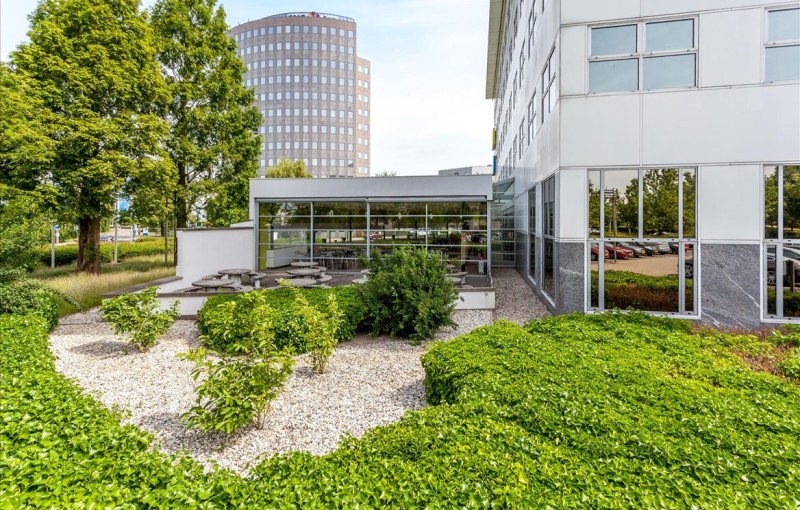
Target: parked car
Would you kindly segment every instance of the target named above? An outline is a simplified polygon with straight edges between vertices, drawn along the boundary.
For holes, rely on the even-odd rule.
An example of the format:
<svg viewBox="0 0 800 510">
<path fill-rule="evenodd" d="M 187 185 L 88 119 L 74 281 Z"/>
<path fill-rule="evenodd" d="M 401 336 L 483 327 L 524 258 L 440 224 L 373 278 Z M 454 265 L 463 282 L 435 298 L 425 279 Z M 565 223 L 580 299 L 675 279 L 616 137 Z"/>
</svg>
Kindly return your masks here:
<svg viewBox="0 0 800 510">
<path fill-rule="evenodd" d="M 783 260 L 785 265 L 783 278 L 784 286 L 791 285 L 791 273 L 786 269 L 790 266 L 794 269 L 795 285 L 800 286 L 800 252 L 790 249 L 784 251 L 784 255 Z M 777 278 L 776 265 L 776 259 L 774 253 L 767 253 L 767 284 L 775 287 Z"/>
<path fill-rule="evenodd" d="M 483 234 L 472 234 L 469 239 L 472 242 L 481 243 L 485 243 L 487 240 L 487 236 Z"/>
<path fill-rule="evenodd" d="M 633 256 L 637 258 L 646 255 L 646 250 L 640 246 L 633 243 L 620 243 L 617 245 L 630 250 L 633 252 Z"/>
<path fill-rule="evenodd" d="M 611 244 L 604 245 L 604 258 L 610 258 L 625 259 L 632 258 L 634 254 L 633 250 L 624 247 L 618 244 L 617 245 Z M 592 260 L 597 260 L 599 250 L 597 246 L 592 246 Z"/>
<path fill-rule="evenodd" d="M 679 247 L 679 243 L 677 242 L 669 242 L 668 244 L 670 248 L 670 252 L 673 254 L 678 254 Z M 691 244 L 685 244 L 684 246 L 684 250 L 688 252 L 691 248 Z"/>
<path fill-rule="evenodd" d="M 100 234 L 100 241 L 101 243 L 106 242 L 113 242 L 114 240 L 114 235 L 112 234 Z"/>
<path fill-rule="evenodd" d="M 645 249 L 648 256 L 659 254 L 669 254 L 671 251 L 668 243 L 660 241 L 647 241 L 649 242 L 634 243 Z"/>
</svg>

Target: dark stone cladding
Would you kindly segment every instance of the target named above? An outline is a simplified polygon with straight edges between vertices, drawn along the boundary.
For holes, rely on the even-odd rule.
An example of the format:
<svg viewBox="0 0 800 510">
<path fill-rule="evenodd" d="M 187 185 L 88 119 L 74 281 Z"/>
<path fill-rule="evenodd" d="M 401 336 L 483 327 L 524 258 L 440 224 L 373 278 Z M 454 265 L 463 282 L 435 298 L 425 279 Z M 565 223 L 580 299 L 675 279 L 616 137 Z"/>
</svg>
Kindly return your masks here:
<svg viewBox="0 0 800 510">
<path fill-rule="evenodd" d="M 556 259 L 558 266 L 556 288 L 556 313 L 569 313 L 579 311 L 584 311 L 585 301 L 584 255 L 585 251 L 583 242 L 556 242 L 557 257 Z"/>
<path fill-rule="evenodd" d="M 760 326 L 760 245 L 726 244 L 702 244 L 701 249 L 700 269 L 701 315 L 702 321 L 714 326 L 741 327 L 754 328 Z"/>
</svg>

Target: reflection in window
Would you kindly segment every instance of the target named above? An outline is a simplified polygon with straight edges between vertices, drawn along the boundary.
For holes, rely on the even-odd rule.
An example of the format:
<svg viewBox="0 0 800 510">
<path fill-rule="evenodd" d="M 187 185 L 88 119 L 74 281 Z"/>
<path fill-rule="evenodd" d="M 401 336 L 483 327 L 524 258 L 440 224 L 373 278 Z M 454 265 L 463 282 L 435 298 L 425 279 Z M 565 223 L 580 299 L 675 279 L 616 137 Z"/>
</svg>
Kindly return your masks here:
<svg viewBox="0 0 800 510">
<path fill-rule="evenodd" d="M 800 9 L 786 9 L 767 12 L 767 46 L 765 50 L 765 78 L 767 82 L 780 81 L 800 80 Z"/>
<path fill-rule="evenodd" d="M 614 60 L 590 62 L 589 67 L 589 78 L 590 82 L 589 87 L 590 92 L 595 93 L 622 91 L 634 91 L 638 90 L 639 73 L 639 59 L 624 59 L 622 60 Z"/>
<path fill-rule="evenodd" d="M 637 53 L 637 25 L 627 25 L 623 26 L 598 28 L 591 29 L 591 45 L 592 49 L 591 56 L 617 55 Z"/>
<path fill-rule="evenodd" d="M 542 267 L 543 290 L 551 299 L 555 299 L 554 277 L 555 259 L 555 214 L 556 208 L 555 185 L 555 176 L 552 176 L 542 183 L 542 256 L 543 260 Z"/>
<path fill-rule="evenodd" d="M 764 279 L 766 304 L 765 317 L 782 319 L 800 317 L 800 165 L 786 165 L 784 166 L 765 166 L 764 171 L 764 230 L 766 242 L 764 253 Z"/>
<path fill-rule="evenodd" d="M 528 215 L 528 254 L 529 258 L 528 263 L 528 274 L 531 280 L 535 282 L 539 282 L 539 277 L 537 271 L 538 267 L 537 262 L 538 256 L 537 245 L 537 210 L 536 189 L 535 185 L 528 193 Z"/>
<path fill-rule="evenodd" d="M 695 225 L 696 196 L 695 169 L 656 168 L 633 170 L 590 170 L 588 174 L 588 238 L 594 239 L 602 238 L 602 242 L 591 241 L 587 246 L 590 269 L 587 302 L 590 309 L 635 309 L 654 312 L 692 314 L 696 312 L 694 283 Z"/>
<path fill-rule="evenodd" d="M 695 19 L 646 23 L 614 27 L 600 27 L 591 29 L 592 50 L 589 59 L 589 93 L 595 93 L 691 87 L 696 86 L 697 47 L 695 33 Z M 644 31 L 644 47 L 639 47 L 637 41 L 637 28 Z"/>
</svg>

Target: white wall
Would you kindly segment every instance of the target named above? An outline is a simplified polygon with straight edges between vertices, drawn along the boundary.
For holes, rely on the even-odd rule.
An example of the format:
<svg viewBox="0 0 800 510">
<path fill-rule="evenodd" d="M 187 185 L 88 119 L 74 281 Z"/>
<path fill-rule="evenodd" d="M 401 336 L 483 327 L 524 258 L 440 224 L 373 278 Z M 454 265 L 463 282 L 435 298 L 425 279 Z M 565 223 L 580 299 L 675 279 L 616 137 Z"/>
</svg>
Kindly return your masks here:
<svg viewBox="0 0 800 510">
<path fill-rule="evenodd" d="M 216 273 L 219 269 L 240 268 L 254 269 L 254 262 L 255 256 L 253 228 L 237 228 L 182 230 L 177 231 L 179 251 L 179 258 L 176 270 L 176 275 L 181 276 L 187 285 L 203 276 Z"/>
<path fill-rule="evenodd" d="M 561 167 L 581 166 L 638 165 L 640 160 L 640 124 L 641 116 L 640 99 L 637 95 L 627 94 L 623 95 L 607 95 L 592 97 L 579 97 L 561 98 Z"/>
<path fill-rule="evenodd" d="M 701 166 L 698 170 L 698 186 L 699 208 L 697 216 L 698 231 L 703 241 L 722 242 L 759 241 L 762 232 L 761 209 L 762 165 L 735 165 L 733 166 Z"/>
<path fill-rule="evenodd" d="M 699 82 L 701 87 L 729 86 L 733 85 L 756 84 L 762 82 L 763 26 L 763 9 L 748 9 L 744 10 L 725 11 L 702 14 L 699 18 L 699 55 L 700 63 Z"/>
<path fill-rule="evenodd" d="M 557 203 L 558 210 L 557 223 L 558 228 L 557 235 L 562 241 L 579 241 L 585 239 L 587 232 L 587 175 L 585 169 L 560 170 L 559 177 L 559 193 Z"/>
</svg>

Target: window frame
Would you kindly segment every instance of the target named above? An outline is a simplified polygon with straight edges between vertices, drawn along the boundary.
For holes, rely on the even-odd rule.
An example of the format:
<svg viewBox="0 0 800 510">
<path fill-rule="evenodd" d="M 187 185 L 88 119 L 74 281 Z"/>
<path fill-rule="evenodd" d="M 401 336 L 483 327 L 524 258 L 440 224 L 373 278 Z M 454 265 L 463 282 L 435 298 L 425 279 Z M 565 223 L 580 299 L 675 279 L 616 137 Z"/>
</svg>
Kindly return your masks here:
<svg viewBox="0 0 800 510">
<path fill-rule="evenodd" d="M 699 88 L 700 53 L 699 48 L 699 16 L 680 16 L 676 17 L 643 19 L 607 24 L 588 25 L 586 72 L 586 95 L 620 94 L 625 93 L 641 93 L 670 90 L 686 90 Z M 685 87 L 644 88 L 645 78 L 644 74 L 645 60 L 660 57 L 682 56 L 684 55 L 694 55 L 694 86 Z M 596 62 L 603 62 L 636 59 L 638 63 L 637 89 L 632 91 L 613 91 L 591 92 L 590 87 L 591 63 Z M 693 24 L 693 48 L 652 51 L 646 50 L 647 25 L 691 20 Z M 606 28 L 624 27 L 625 26 L 636 26 L 636 51 L 632 53 L 624 53 L 594 56 L 592 54 L 592 30 Z"/>
<path fill-rule="evenodd" d="M 761 268 L 760 272 L 761 286 L 761 318 L 763 322 L 778 323 L 800 323 L 800 317 L 785 316 L 783 304 L 784 285 L 781 286 L 781 291 L 777 293 L 777 281 L 783 281 L 784 275 L 784 264 L 777 264 L 777 255 L 780 249 L 781 254 L 784 248 L 800 249 L 800 238 L 788 238 L 784 236 L 784 169 L 788 166 L 800 166 L 800 162 L 796 163 L 782 163 L 764 164 L 761 168 L 761 202 L 760 206 L 761 214 Z M 767 237 L 766 183 L 765 185 L 767 169 L 774 169 L 777 177 L 777 210 L 776 225 L 777 237 Z M 770 314 L 768 292 L 769 288 L 768 273 L 768 256 L 770 248 L 774 248 L 776 261 L 775 268 L 776 291 L 775 304 L 775 314 Z"/>
<path fill-rule="evenodd" d="M 788 7 L 784 6 L 780 8 L 771 8 L 765 9 L 764 20 L 764 42 L 763 59 L 764 65 L 762 66 L 763 70 L 762 83 L 781 83 L 794 82 L 800 80 L 800 76 L 796 79 L 782 80 L 767 80 L 767 53 L 769 49 L 800 46 L 800 37 L 796 39 L 788 39 L 784 40 L 770 41 L 769 36 L 769 17 L 770 13 L 784 11 L 800 10 L 798 7 Z"/>
</svg>

